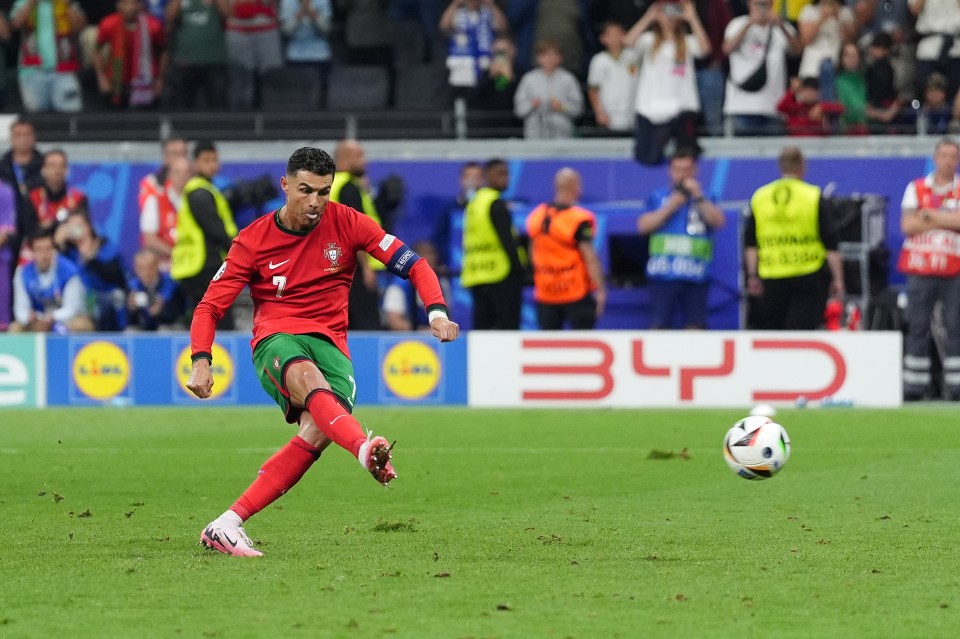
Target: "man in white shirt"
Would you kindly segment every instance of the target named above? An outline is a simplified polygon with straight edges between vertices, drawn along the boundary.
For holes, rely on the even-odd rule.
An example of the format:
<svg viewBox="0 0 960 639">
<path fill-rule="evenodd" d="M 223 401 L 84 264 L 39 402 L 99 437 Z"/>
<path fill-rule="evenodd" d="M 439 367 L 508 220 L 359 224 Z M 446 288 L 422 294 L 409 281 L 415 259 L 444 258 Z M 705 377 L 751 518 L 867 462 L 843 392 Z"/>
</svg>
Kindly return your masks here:
<svg viewBox="0 0 960 639">
<path fill-rule="evenodd" d="M 730 71 L 726 83 L 724 110 L 725 115 L 732 118 L 734 131 L 738 135 L 777 135 L 783 132 L 782 121 L 777 111 L 777 104 L 785 93 L 787 79 L 786 54 L 799 54 L 801 46 L 794 28 L 771 10 L 771 0 L 750 0 L 748 15 L 736 17 L 729 23 L 725 32 L 723 49 L 729 57 Z M 755 76 L 761 65 L 765 65 L 766 82 L 759 86 Z"/>
<path fill-rule="evenodd" d="M 625 29 L 617 22 L 606 22 L 600 34 L 600 42 L 606 49 L 594 55 L 590 62 L 587 81 L 588 87 L 588 97 L 598 126 L 613 132 L 631 132 L 635 122 L 634 106 L 638 73 L 638 58 L 634 49 L 624 49 Z"/>
<path fill-rule="evenodd" d="M 10 332 L 34 331 L 39 332 L 51 331 L 61 333 L 93 330 L 93 324 L 86 312 L 85 305 L 85 289 L 80 277 L 78 268 L 69 260 L 59 256 L 55 247 L 52 231 L 41 231 L 31 237 L 29 241 L 34 261 L 19 267 L 14 274 L 14 321 L 9 328 Z"/>
</svg>

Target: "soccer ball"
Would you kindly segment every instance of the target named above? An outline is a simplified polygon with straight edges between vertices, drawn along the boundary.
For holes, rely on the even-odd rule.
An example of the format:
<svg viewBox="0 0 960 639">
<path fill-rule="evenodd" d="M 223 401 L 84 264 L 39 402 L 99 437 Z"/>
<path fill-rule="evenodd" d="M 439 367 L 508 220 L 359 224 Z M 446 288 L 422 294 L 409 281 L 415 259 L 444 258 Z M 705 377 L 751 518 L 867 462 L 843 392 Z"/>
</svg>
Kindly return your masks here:
<svg viewBox="0 0 960 639">
<path fill-rule="evenodd" d="M 742 477 L 749 480 L 770 478 L 780 471 L 789 459 L 791 448 L 789 437 L 784 427 L 765 416 L 751 416 L 740 420 L 728 431 L 724 439 L 723 448 L 724 458 L 732 471 Z"/>
</svg>

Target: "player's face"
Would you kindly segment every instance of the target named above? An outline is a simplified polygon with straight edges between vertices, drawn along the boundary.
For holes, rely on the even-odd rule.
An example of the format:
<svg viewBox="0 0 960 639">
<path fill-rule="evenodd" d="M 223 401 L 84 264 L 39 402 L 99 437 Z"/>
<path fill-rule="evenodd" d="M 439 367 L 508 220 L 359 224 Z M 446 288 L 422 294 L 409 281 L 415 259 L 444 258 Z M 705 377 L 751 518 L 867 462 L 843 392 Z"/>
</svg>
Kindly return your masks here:
<svg viewBox="0 0 960 639">
<path fill-rule="evenodd" d="M 318 175 L 302 170 L 294 176 L 281 176 L 281 186 L 286 196 L 285 222 L 289 224 L 292 229 L 302 231 L 312 230 L 319 223 L 330 197 L 333 175 Z"/>
</svg>

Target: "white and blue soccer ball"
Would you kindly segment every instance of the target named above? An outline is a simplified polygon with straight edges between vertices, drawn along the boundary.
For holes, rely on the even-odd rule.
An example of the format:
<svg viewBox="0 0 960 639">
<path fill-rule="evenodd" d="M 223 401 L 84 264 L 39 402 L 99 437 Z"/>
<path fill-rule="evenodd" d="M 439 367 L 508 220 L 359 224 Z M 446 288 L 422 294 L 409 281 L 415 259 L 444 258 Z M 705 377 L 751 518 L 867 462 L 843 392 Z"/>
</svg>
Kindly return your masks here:
<svg viewBox="0 0 960 639">
<path fill-rule="evenodd" d="M 757 415 L 739 420 L 726 434 L 723 444 L 723 452 L 725 460 L 732 471 L 741 477 L 751 480 L 759 480 L 771 478 L 781 470 L 790 457 L 791 447 L 789 436 L 783 426 L 768 417 Z"/>
</svg>

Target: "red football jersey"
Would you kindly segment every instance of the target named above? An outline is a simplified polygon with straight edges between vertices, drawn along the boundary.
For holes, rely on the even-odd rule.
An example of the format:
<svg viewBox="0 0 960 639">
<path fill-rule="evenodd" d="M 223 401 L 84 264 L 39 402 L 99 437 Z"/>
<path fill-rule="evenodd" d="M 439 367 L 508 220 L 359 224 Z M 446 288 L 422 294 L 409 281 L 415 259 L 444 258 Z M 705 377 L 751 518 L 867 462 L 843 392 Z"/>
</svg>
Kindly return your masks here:
<svg viewBox="0 0 960 639">
<path fill-rule="evenodd" d="M 249 288 L 254 305 L 252 349 L 264 338 L 277 333 L 301 334 L 318 333 L 328 336 L 339 349 L 349 357 L 346 339 L 349 291 L 357 264 L 356 253 L 363 250 L 385 264 L 403 244 L 397 238 L 388 234 L 371 218 L 345 205 L 329 201 L 318 225 L 309 232 L 294 231 L 280 226 L 278 211 L 263 216 L 241 231 L 234 240 L 224 262 L 195 311 L 191 329 L 192 353 L 210 353 L 217 323 L 246 284 Z"/>
</svg>

